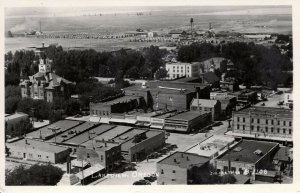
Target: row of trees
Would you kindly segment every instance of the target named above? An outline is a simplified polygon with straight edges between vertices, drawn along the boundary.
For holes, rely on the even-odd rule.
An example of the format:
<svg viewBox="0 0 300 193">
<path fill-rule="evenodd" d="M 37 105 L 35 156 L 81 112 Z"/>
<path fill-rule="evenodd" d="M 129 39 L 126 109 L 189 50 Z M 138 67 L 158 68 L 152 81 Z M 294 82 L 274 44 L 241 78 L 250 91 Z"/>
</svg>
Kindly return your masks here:
<svg viewBox="0 0 300 193">
<path fill-rule="evenodd" d="M 49 164 L 47 165 L 34 165 L 28 168 L 24 167 L 24 165 L 21 165 L 12 170 L 6 170 L 5 173 L 5 184 L 8 186 L 23 186 L 28 185 L 26 186 L 33 185 L 49 185 L 53 186 L 57 184 L 61 179 L 63 175 L 64 172 L 59 168 Z"/>
<path fill-rule="evenodd" d="M 229 72 L 228 71 L 227 76 L 234 77 L 238 80 L 240 84 L 244 83 L 246 86 L 255 85 L 265 85 L 275 87 L 280 84 L 284 84 L 286 85 L 292 81 L 292 74 L 283 73 L 286 71 L 293 71 L 293 65 L 290 59 L 287 54 L 282 54 L 280 49 L 276 46 L 266 47 L 262 45 L 258 45 L 253 43 L 235 42 L 231 43 L 222 44 L 222 48 L 220 45 L 214 45 L 206 43 L 195 43 L 191 45 L 186 46 L 182 46 L 179 50 L 178 55 L 178 60 L 185 62 L 192 62 L 201 61 L 210 57 L 217 56 L 226 58 L 232 61 L 234 64 L 235 71 Z"/>
</svg>

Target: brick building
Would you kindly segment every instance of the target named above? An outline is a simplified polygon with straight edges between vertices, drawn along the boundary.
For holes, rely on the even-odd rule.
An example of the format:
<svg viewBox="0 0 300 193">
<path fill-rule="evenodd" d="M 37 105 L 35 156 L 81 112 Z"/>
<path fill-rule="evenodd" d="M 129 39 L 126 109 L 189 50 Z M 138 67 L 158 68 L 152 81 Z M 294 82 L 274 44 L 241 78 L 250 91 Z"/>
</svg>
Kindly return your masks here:
<svg viewBox="0 0 300 193">
<path fill-rule="evenodd" d="M 211 113 L 201 113 L 191 111 L 187 111 L 187 112 L 180 113 L 173 116 L 167 117 L 165 119 L 164 127 L 162 127 L 166 130 L 180 132 L 188 133 L 195 130 L 199 130 L 204 127 L 211 123 Z"/>
<path fill-rule="evenodd" d="M 67 97 L 70 96 L 70 90 L 71 86 L 76 84 L 63 78 L 57 75 L 51 71 L 51 61 L 47 59 L 46 60 L 42 59 L 40 59 L 39 68 L 39 72 L 36 73 L 20 83 L 21 89 L 21 95 L 23 98 L 26 97 L 37 99 L 44 100 L 48 102 L 53 102 L 53 98 L 57 96 L 63 96 Z"/>
<path fill-rule="evenodd" d="M 156 166 L 157 166 L 157 171 L 159 174 L 157 181 L 158 186 L 159 185 L 169 185 L 184 184 L 188 184 L 189 180 L 188 175 L 188 171 L 191 167 L 196 166 L 200 168 L 207 168 L 209 163 L 209 159 L 195 154 L 183 152 L 176 152 L 159 161 Z"/>
<path fill-rule="evenodd" d="M 220 171 L 226 172 L 230 171 L 234 172 L 238 172 L 241 174 L 245 174 L 248 170 L 251 174 L 256 173 L 261 169 L 264 170 L 272 170 L 273 166 L 272 161 L 275 154 L 279 148 L 279 143 L 268 142 L 249 140 L 242 140 L 231 148 L 225 153 L 218 157 L 215 161 L 215 166 L 218 172 L 222 172 Z M 252 179 L 255 180 L 255 175 L 252 175 Z"/>
<path fill-rule="evenodd" d="M 285 141 L 287 139 L 292 139 L 293 133 L 293 111 L 289 109 L 276 108 L 268 107 L 251 107 L 240 111 L 233 112 L 232 132 L 236 134 L 245 134 L 254 135 L 254 137 L 263 137 L 261 138 L 275 137 L 279 140 L 281 137 L 281 141 Z"/>
<path fill-rule="evenodd" d="M 70 149 L 65 147 L 56 145 L 46 142 L 35 140 L 27 139 L 23 139 L 18 141 L 6 144 L 8 148 L 10 153 L 9 157 L 17 158 L 27 160 L 31 160 L 41 162 L 49 162 L 54 164 L 60 162 L 65 162 L 70 153 Z"/>
<path fill-rule="evenodd" d="M 201 114 L 206 113 L 211 113 L 212 118 L 212 122 L 213 121 L 219 120 L 221 113 L 221 103 L 217 100 L 204 99 L 200 99 L 194 98 L 191 103 L 190 108 L 191 112 L 192 111 L 200 112 Z"/>
</svg>

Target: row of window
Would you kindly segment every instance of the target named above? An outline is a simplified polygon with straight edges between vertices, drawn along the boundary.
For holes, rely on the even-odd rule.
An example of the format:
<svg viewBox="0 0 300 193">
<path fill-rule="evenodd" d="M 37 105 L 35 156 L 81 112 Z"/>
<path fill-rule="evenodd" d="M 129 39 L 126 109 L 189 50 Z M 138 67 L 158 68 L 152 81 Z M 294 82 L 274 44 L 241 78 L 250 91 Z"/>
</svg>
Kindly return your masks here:
<svg viewBox="0 0 300 193">
<path fill-rule="evenodd" d="M 173 69 L 175 69 L 175 66 L 173 66 Z M 181 66 L 181 69 L 183 69 L 183 66 Z M 189 69 L 189 66 L 187 66 L 187 69 Z M 180 66 L 177 66 L 177 70 L 179 67 Z"/>
<path fill-rule="evenodd" d="M 287 129 L 283 128 L 282 131 L 283 134 L 287 133 L 285 132 L 288 131 L 288 134 L 292 134 L 292 129 Z M 270 131 L 272 133 L 274 133 L 274 129 L 272 126 L 271 128 L 265 127 L 265 132 L 269 132 Z M 264 132 L 262 128 L 261 130 L 259 125 L 258 127 L 257 125 L 256 130 L 258 132 Z M 254 131 L 254 126 L 251 126 L 251 131 Z M 280 128 L 277 128 L 277 133 L 280 133 Z M 240 128 L 240 125 L 237 125 L 237 130 L 241 129 Z M 245 125 L 242 125 L 242 129 L 245 130 Z"/>
<path fill-rule="evenodd" d="M 110 115 L 109 111 L 105 111 L 95 110 L 91 110 L 93 115 L 101 115 L 99 116 L 104 115 L 108 115 L 106 116 Z"/>
<path fill-rule="evenodd" d="M 274 120 L 270 120 L 266 119 L 265 122 L 265 124 L 269 124 L 274 125 Z M 277 121 L 277 125 L 278 125 L 282 124 L 280 123 L 283 122 L 283 126 L 286 126 L 286 123 L 287 121 Z M 260 124 L 260 119 L 256 119 L 257 123 Z M 289 122 L 289 126 L 292 126 L 292 121 L 288 121 Z M 254 118 L 251 118 L 251 123 L 254 123 Z M 237 117 L 237 121 L 240 122 L 241 118 L 240 120 L 240 117 Z M 243 117 L 242 120 L 242 122 L 245 122 L 245 117 Z"/>
<path fill-rule="evenodd" d="M 174 70 L 173 71 L 174 74 L 176 71 Z M 183 73 L 183 70 L 181 70 L 181 73 Z M 189 73 L 189 70 L 187 70 L 187 73 Z M 177 69 L 177 73 L 179 73 L 179 70 L 178 71 Z"/>
</svg>

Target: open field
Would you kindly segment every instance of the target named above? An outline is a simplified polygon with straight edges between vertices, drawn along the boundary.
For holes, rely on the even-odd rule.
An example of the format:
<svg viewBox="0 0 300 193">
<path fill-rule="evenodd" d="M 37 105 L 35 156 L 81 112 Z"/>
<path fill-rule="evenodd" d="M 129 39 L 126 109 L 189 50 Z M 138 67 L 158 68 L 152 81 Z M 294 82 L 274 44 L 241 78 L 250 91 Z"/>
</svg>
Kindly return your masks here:
<svg viewBox="0 0 300 193">
<path fill-rule="evenodd" d="M 292 32 L 292 22 L 291 7 L 287 6 L 281 7 L 242 7 L 238 6 L 234 7 L 218 6 L 216 7 L 152 7 L 120 9 L 115 8 L 109 11 L 102 8 L 91 10 L 80 10 L 71 14 L 72 9 L 63 14 L 57 11 L 39 8 L 31 8 L 36 14 L 30 15 L 33 11 L 21 10 L 22 15 L 14 10 L 6 11 L 5 26 L 5 31 L 11 30 L 14 33 L 22 33 L 34 29 L 38 30 L 40 20 L 42 31 L 47 34 L 62 33 L 86 33 L 109 34 L 118 34 L 130 31 L 134 31 L 139 28 L 146 30 L 157 31 L 161 33 L 167 33 L 172 29 L 190 30 L 190 25 L 189 21 L 192 16 L 194 20 L 193 29 L 197 31 L 207 31 L 210 22 L 214 31 L 232 31 L 244 33 L 282 33 L 287 34 Z M 6 38 L 5 43 L 5 51 L 21 49 L 25 49 L 30 46 L 34 46 L 41 45 L 41 42 L 50 43 L 57 43 L 66 48 L 75 48 L 80 49 L 93 48 L 97 50 L 115 50 L 123 47 L 134 48 L 148 46 L 153 44 L 156 45 L 159 43 L 148 43 L 130 42 L 127 40 L 115 40 L 111 39 L 107 40 L 75 39 L 49 39 L 27 38 Z M 135 15 L 137 11 L 143 11 L 143 15 L 139 16 Z M 102 17 L 98 14 L 102 12 Z M 28 15 L 26 17 L 25 11 Z"/>
</svg>

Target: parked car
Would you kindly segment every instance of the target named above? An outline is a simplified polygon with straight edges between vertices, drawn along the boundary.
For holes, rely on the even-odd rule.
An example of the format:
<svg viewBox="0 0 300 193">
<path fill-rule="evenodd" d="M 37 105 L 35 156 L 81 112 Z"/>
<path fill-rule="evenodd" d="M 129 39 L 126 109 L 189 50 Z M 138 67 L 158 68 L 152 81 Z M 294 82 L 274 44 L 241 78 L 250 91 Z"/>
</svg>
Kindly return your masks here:
<svg viewBox="0 0 300 193">
<path fill-rule="evenodd" d="M 147 180 L 141 179 L 143 180 L 136 181 L 132 184 L 134 185 L 151 185 L 151 183 Z"/>
</svg>

